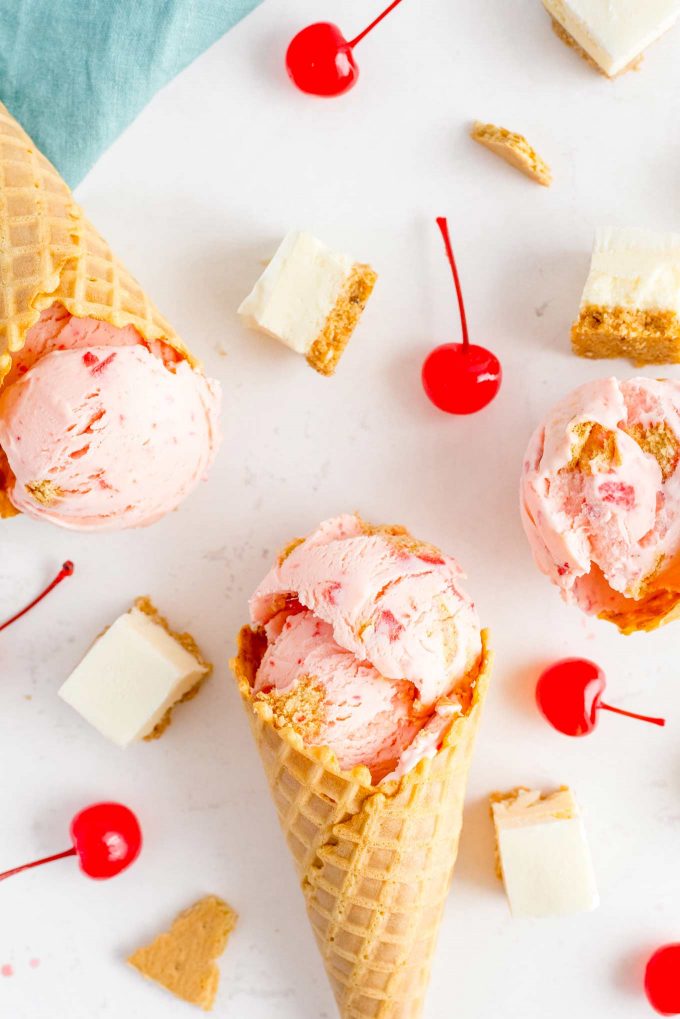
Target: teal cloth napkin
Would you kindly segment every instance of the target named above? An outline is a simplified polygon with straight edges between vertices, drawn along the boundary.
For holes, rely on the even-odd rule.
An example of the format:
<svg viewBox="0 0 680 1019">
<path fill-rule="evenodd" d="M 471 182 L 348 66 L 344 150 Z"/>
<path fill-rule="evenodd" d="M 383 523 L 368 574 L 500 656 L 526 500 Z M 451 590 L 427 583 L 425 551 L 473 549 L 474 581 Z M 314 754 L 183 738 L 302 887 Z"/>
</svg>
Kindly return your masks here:
<svg viewBox="0 0 680 1019">
<path fill-rule="evenodd" d="M 79 183 L 98 157 L 133 120 L 155 93 L 258 4 L 261 0 L 0 0 L 0 98 L 72 187 Z"/>
</svg>

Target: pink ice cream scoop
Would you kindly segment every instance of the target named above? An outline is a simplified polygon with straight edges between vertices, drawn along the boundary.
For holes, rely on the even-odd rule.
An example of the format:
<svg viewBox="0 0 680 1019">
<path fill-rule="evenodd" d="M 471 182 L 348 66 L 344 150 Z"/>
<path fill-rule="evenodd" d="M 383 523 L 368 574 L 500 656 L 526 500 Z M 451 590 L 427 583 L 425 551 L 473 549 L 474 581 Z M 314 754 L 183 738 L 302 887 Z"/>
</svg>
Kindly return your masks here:
<svg viewBox="0 0 680 1019">
<path fill-rule="evenodd" d="M 473 604 L 460 586 L 462 575 L 456 561 L 398 529 L 372 528 L 355 515 L 328 520 L 303 541 L 288 550 L 251 598 L 251 619 L 265 630 L 268 645 L 256 676 L 255 695 L 268 700 L 278 725 L 291 725 L 308 744 L 331 748 L 343 770 L 362 764 L 369 768 L 374 782 L 401 777 L 425 757 L 433 757 L 467 693 L 466 683 L 481 655 L 480 624 Z"/>
<path fill-rule="evenodd" d="M 146 343 L 132 326 L 120 329 L 98 320 L 74 318 L 59 304 L 43 311 L 39 321 L 29 330 L 23 350 L 14 356 L 11 371 L 0 391 L 0 446 L 11 471 L 6 493 L 17 510 L 68 528 L 87 530 L 114 529 L 151 524 L 178 505 L 208 471 L 219 443 L 220 388 L 163 342 Z"/>
<path fill-rule="evenodd" d="M 521 483 L 521 509 L 523 522 L 537 565 L 559 588 L 566 600 L 577 604 L 585 611 L 613 619 L 628 629 L 643 609 L 648 614 L 650 603 L 677 570 L 680 553 L 680 381 L 637 378 L 622 382 L 610 377 L 580 386 L 558 404 L 532 436 L 525 458 Z"/>
</svg>

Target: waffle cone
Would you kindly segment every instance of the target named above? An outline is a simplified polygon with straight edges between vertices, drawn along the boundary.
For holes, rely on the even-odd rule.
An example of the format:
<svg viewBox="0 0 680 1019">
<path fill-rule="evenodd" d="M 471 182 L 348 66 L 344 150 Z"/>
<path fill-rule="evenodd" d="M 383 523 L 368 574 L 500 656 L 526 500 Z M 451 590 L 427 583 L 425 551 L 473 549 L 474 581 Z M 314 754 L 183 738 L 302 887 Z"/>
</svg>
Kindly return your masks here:
<svg viewBox="0 0 680 1019">
<path fill-rule="evenodd" d="M 115 256 L 76 203 L 66 183 L 4 106 L 0 103 L 0 387 L 11 367 L 12 355 L 23 348 L 27 331 L 36 323 L 42 310 L 56 303 L 62 304 L 72 316 L 98 318 L 116 327 L 134 326 L 146 341 L 162 340 L 195 366 L 197 362 L 168 323 L 160 314 L 143 289 Z M 15 511 L 3 493 L 8 476 L 8 468 L 0 450 L 0 516 L 14 515 Z"/>
<path fill-rule="evenodd" d="M 642 591 L 638 600 L 613 593 L 607 584 L 606 593 L 612 596 L 604 601 L 608 608 L 598 613 L 598 617 L 614 624 L 624 634 L 652 631 L 664 625 L 680 618 L 680 557 L 676 557 L 671 564 L 651 577 Z M 590 571 L 597 576 L 599 571 Z"/>
<path fill-rule="evenodd" d="M 252 684 L 267 643 L 263 634 L 246 626 L 239 635 L 238 652 L 232 666 L 247 710 L 281 824 L 296 865 L 309 916 L 342 1019 L 418 1019 L 422 1012 L 438 932 L 458 848 L 466 780 L 492 663 L 485 632 L 482 661 L 472 681 L 473 695 L 469 711 L 454 722 L 433 760 L 423 760 L 400 780 L 373 787 L 368 769 L 362 766 L 349 772 L 340 770 L 334 754 L 326 748 L 307 747 L 292 729 L 275 729 L 269 705 L 252 699 Z"/>
<path fill-rule="evenodd" d="M 680 618 L 680 590 L 665 589 L 660 591 L 651 598 L 637 606 L 633 605 L 629 608 L 619 611 L 603 612 L 599 614 L 599 618 L 615 624 L 623 634 L 628 635 L 638 632 L 651 632 L 663 626 Z"/>
</svg>

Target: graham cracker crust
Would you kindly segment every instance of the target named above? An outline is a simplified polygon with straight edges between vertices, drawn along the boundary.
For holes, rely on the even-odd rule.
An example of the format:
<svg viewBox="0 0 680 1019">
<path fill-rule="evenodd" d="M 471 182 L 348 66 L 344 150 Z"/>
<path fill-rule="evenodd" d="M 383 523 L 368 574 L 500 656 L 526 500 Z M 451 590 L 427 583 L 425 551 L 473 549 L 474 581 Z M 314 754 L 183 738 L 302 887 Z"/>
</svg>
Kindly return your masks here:
<svg viewBox="0 0 680 1019">
<path fill-rule="evenodd" d="M 680 320 L 675 312 L 588 305 L 583 308 L 571 331 L 573 352 L 580 356 L 591 358 L 627 357 L 637 365 L 673 363 L 680 363 Z"/>
<path fill-rule="evenodd" d="M 321 332 L 312 345 L 307 355 L 307 360 L 311 367 L 322 375 L 332 376 L 355 328 L 376 283 L 377 275 L 369 265 L 356 263 L 332 310 L 328 316 Z"/>
<path fill-rule="evenodd" d="M 160 626 L 206 669 L 205 673 L 192 688 L 187 691 L 181 698 L 172 705 L 150 733 L 142 738 L 146 741 L 156 740 L 162 735 L 171 723 L 173 710 L 180 704 L 192 699 L 197 695 L 204 682 L 208 679 L 213 669 L 213 665 L 204 658 L 193 637 L 189 633 L 173 631 L 167 620 L 161 615 L 148 597 L 140 597 L 134 601 L 134 607 L 145 614 L 155 623 Z"/>
<path fill-rule="evenodd" d="M 470 133 L 472 139 L 482 145 L 528 177 L 543 186 L 549 187 L 553 179 L 551 170 L 549 166 L 523 136 L 492 124 L 484 124 L 478 121 L 473 126 Z"/>
<path fill-rule="evenodd" d="M 613 75 L 608 74 L 583 48 L 557 19 L 551 15 L 552 28 L 557 37 L 570 48 L 575 51 L 578 55 L 601 75 L 609 80 L 613 80 L 630 71 L 635 70 L 639 70 L 644 58 L 643 53 L 632 60 L 629 64 Z"/>
<path fill-rule="evenodd" d="M 502 803 L 514 803 L 522 793 L 538 793 L 538 797 L 528 809 L 534 811 L 534 816 L 541 816 L 541 807 L 551 820 L 570 819 L 576 815 L 574 809 L 573 798 L 568 807 L 560 809 L 554 809 L 554 804 L 564 792 L 572 795 L 569 786 L 563 785 L 549 793 L 543 793 L 525 786 L 518 786 L 506 792 L 492 792 L 489 797 L 489 810 L 494 827 L 495 845 L 495 870 L 497 878 L 502 881 L 503 877 L 494 805 Z"/>
</svg>

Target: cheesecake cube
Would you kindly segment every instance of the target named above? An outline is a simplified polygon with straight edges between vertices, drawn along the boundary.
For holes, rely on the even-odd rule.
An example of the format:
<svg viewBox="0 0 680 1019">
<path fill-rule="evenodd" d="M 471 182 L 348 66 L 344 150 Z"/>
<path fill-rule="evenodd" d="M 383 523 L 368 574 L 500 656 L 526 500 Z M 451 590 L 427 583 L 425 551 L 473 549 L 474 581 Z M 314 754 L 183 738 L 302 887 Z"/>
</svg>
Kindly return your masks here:
<svg viewBox="0 0 680 1019">
<path fill-rule="evenodd" d="M 59 696 L 108 739 L 123 748 L 134 742 L 159 736 L 168 724 L 173 706 L 195 694 L 211 671 L 190 635 L 173 632 L 148 599 L 138 599 L 132 608 L 117 619 L 97 640 L 58 691 Z"/>
<path fill-rule="evenodd" d="M 555 32 L 565 43 L 578 52 L 599 71 L 609 77 L 614 77 L 638 66 L 644 51 L 672 26 L 680 14 L 680 0 L 542 0 L 544 6 L 552 18 Z"/>
<path fill-rule="evenodd" d="M 495 829 L 499 875 L 503 880 L 512 915 L 516 917 L 545 917 L 571 914 L 594 910 L 599 904 L 596 882 L 582 820 L 571 790 L 565 786 L 550 794 L 521 787 L 491 796 L 491 810 Z"/>
<path fill-rule="evenodd" d="M 599 229 L 596 234 L 589 273 L 581 300 L 578 319 L 572 326 L 572 348 L 577 355 L 590 358 L 626 357 L 638 365 L 680 362 L 680 235 L 668 232 L 659 233 L 642 229 Z"/>
<path fill-rule="evenodd" d="M 294 351 L 305 356 L 310 366 L 323 375 L 332 376 L 357 324 L 377 279 L 376 273 L 369 265 L 356 263 L 349 256 L 335 252 L 307 232 L 292 231 L 287 234 L 250 293 L 240 305 L 238 312 L 245 324 L 278 340 Z"/>
</svg>

